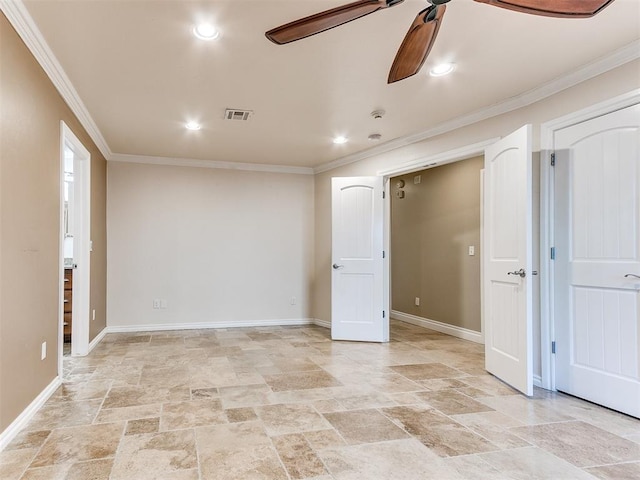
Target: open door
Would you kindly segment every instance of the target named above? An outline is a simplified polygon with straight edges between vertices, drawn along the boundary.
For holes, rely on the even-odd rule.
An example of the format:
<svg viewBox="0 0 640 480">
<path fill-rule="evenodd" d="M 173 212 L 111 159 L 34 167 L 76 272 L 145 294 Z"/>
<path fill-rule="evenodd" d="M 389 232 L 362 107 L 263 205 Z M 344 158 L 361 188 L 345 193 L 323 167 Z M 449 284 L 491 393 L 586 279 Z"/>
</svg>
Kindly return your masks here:
<svg viewBox="0 0 640 480">
<path fill-rule="evenodd" d="M 384 342 L 389 341 L 389 332 L 388 311 L 384 286 L 383 217 L 384 206 L 383 177 L 334 177 L 332 181 L 332 316 L 331 321 L 332 339 L 338 340 Z"/>
<path fill-rule="evenodd" d="M 532 169 L 531 126 L 527 125 L 485 149 L 484 242 L 484 280 L 483 303 L 485 311 L 485 354 L 486 370 L 527 395 L 533 395 L 532 348 L 532 322 L 533 312 L 532 289 Z"/>
</svg>

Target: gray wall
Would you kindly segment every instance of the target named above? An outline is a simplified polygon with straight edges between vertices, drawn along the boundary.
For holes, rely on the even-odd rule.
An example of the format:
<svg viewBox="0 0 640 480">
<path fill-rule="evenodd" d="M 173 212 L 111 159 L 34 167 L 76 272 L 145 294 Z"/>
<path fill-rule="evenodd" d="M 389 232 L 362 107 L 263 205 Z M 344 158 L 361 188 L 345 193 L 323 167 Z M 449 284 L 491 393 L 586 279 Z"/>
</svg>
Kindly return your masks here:
<svg viewBox="0 0 640 480">
<path fill-rule="evenodd" d="M 96 319 L 90 324 L 90 341 L 106 326 L 106 161 L 6 18 L 0 13 L 0 283 L 0 433 L 53 381 L 57 374 L 59 318 L 58 313 L 61 270 L 59 254 L 60 233 L 60 120 L 64 121 L 89 151 L 91 156 L 91 238 L 93 242 L 91 257 L 90 309 L 96 309 Z M 41 343 L 47 341 L 47 358 L 40 360 Z"/>
<path fill-rule="evenodd" d="M 480 172 L 483 167 L 483 156 L 397 177 L 391 180 L 391 254 L 392 310 L 480 332 L 481 327 L 480 280 L 480 227 L 481 219 Z M 468 256 L 468 246 L 475 246 L 475 256 Z M 419 175 L 422 179 L 419 184 L 414 184 L 414 178 Z M 406 183 L 403 188 L 398 187 L 399 179 Z M 397 196 L 398 191 L 404 191 L 404 199 Z M 415 305 L 415 297 L 420 297 L 420 306 Z"/>
</svg>

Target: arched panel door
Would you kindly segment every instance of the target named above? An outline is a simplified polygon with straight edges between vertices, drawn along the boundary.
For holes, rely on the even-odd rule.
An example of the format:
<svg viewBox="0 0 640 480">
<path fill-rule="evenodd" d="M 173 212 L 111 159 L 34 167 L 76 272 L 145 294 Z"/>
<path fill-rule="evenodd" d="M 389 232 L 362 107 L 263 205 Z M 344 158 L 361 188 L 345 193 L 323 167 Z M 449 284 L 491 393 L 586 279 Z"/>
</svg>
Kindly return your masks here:
<svg viewBox="0 0 640 480">
<path fill-rule="evenodd" d="M 334 177 L 332 181 L 332 315 L 331 323 L 332 335 L 333 340 L 385 342 L 389 339 L 389 316 L 385 309 L 383 246 L 383 177 Z"/>
</svg>

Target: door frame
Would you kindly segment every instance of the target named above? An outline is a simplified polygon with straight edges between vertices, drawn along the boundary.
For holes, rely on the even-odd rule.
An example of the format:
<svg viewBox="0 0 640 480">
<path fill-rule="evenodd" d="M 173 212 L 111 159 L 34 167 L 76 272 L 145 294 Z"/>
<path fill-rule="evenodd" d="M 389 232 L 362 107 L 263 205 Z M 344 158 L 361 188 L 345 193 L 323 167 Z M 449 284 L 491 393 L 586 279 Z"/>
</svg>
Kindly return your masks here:
<svg viewBox="0 0 640 480">
<path fill-rule="evenodd" d="M 65 147 L 71 149 L 74 153 L 74 207 L 78 213 L 79 224 L 74 224 L 74 247 L 78 241 L 79 258 L 73 257 L 78 266 L 73 272 L 73 298 L 72 321 L 72 356 L 83 356 L 88 354 L 89 348 L 90 270 L 90 260 L 91 242 L 90 238 L 91 186 L 91 157 L 90 153 L 64 121 L 60 121 L 60 236 L 59 263 L 59 304 L 58 349 L 58 373 L 61 377 L 63 373 L 64 313 L 64 180 L 64 161 Z"/>
<path fill-rule="evenodd" d="M 555 358 L 552 352 L 552 342 L 555 338 L 555 325 L 554 282 L 555 276 L 554 263 L 551 257 L 551 249 L 555 243 L 554 218 L 554 170 L 551 164 L 551 157 L 554 147 L 554 135 L 557 130 L 572 126 L 615 111 L 640 103 L 640 89 L 636 89 L 629 92 L 550 121 L 541 124 L 540 165 L 540 200 L 540 297 L 541 345 L 541 387 L 550 390 L 556 390 L 555 366 Z"/>
<path fill-rule="evenodd" d="M 388 320 L 390 320 L 393 309 L 391 302 L 391 280 L 390 269 L 391 253 L 390 249 L 391 229 L 391 198 L 389 185 L 392 177 L 411 173 L 468 159 L 479 155 L 483 155 L 486 147 L 498 141 L 500 137 L 495 137 L 483 141 L 433 155 L 421 156 L 414 160 L 391 167 L 377 172 L 377 176 L 383 176 L 383 186 L 385 191 L 383 233 L 385 256 L 383 269 L 384 279 L 385 304 L 389 313 Z M 481 297 L 481 324 L 480 341 L 484 344 L 484 310 Z M 483 208 L 481 207 L 480 251 L 483 252 Z M 484 275 L 484 263 L 481 259 L 481 279 Z M 481 206 L 483 201 L 483 183 L 481 183 Z M 480 182 L 485 177 L 482 169 Z M 468 340 L 477 341 L 477 338 L 466 338 Z M 484 284 L 481 280 L 481 290 Z"/>
</svg>

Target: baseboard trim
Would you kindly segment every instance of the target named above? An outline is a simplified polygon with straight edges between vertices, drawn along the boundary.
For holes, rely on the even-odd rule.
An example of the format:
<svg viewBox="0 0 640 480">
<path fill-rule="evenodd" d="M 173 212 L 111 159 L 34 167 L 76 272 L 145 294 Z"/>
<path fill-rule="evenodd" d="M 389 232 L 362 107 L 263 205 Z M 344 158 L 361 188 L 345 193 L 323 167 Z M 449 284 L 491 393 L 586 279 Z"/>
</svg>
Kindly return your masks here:
<svg viewBox="0 0 640 480">
<path fill-rule="evenodd" d="M 329 321 L 318 319 L 314 319 L 313 322 L 314 325 L 325 328 L 330 329 L 331 329 L 331 322 Z"/>
<path fill-rule="evenodd" d="M 392 310 L 391 314 L 391 318 L 415 325 L 430 329 L 459 338 L 477 343 L 484 344 L 484 339 L 482 333 L 456 326 L 451 325 L 425 318 Z"/>
<path fill-rule="evenodd" d="M 108 333 L 108 329 L 106 327 L 89 343 L 88 350 L 88 354 L 99 344 L 106 335 Z"/>
<path fill-rule="evenodd" d="M 545 388 L 542 385 L 542 379 L 540 375 L 533 375 L 533 382 L 534 386 L 541 388 Z"/>
<path fill-rule="evenodd" d="M 27 407 L 0 435 L 0 451 L 4 450 L 5 448 L 27 424 L 35 414 L 46 402 L 62 383 L 60 377 L 56 376 L 53 380 Z"/>
<path fill-rule="evenodd" d="M 234 328 L 261 327 L 294 326 L 312 325 L 316 324 L 314 319 L 307 318 L 301 319 L 285 319 L 263 320 L 236 321 L 216 322 L 183 323 L 163 324 L 124 325 L 124 326 L 113 325 L 106 328 L 107 333 L 124 333 L 153 331 L 176 330 L 211 329 Z"/>
</svg>

